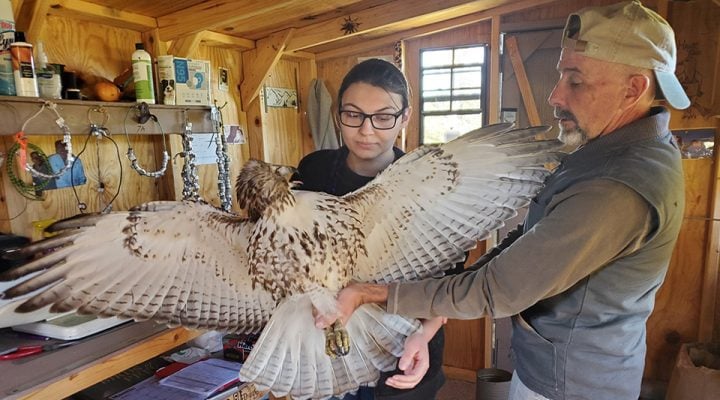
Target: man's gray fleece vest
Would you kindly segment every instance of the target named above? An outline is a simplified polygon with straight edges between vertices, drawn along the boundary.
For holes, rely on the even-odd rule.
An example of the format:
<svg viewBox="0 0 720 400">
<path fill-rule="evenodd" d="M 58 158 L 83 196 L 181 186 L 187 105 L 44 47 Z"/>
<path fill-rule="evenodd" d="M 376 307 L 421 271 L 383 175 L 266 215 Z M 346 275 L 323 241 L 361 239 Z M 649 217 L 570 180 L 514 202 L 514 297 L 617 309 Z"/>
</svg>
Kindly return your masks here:
<svg viewBox="0 0 720 400">
<path fill-rule="evenodd" d="M 643 247 L 629 255 L 618 259 L 583 279 L 565 292 L 543 300 L 513 318 L 512 346 L 518 375 L 530 389 L 551 399 L 638 400 L 646 350 L 645 337 L 647 319 L 654 306 L 655 295 L 664 279 L 681 223 L 684 207 L 684 185 L 680 153 L 667 129 L 669 113 L 661 108 L 653 108 L 651 116 L 635 122 L 611 134 L 599 137 L 566 157 L 560 167 L 546 182 L 546 186 L 531 205 L 525 224 L 525 233 L 545 215 L 547 206 L 554 195 L 579 182 L 595 179 L 607 179 L 623 183 L 641 195 L 654 210 L 655 229 Z"/>
</svg>

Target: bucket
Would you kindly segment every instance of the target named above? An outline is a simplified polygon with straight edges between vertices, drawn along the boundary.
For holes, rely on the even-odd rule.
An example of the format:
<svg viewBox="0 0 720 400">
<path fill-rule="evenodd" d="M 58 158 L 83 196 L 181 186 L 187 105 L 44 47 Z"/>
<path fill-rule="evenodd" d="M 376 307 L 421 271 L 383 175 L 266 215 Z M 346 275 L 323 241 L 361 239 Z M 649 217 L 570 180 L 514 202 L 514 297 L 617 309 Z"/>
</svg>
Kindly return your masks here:
<svg viewBox="0 0 720 400">
<path fill-rule="evenodd" d="M 477 371 L 476 390 L 476 400 L 507 400 L 509 396 L 510 382 L 513 374 L 505 370 L 493 368 L 485 368 Z"/>
</svg>

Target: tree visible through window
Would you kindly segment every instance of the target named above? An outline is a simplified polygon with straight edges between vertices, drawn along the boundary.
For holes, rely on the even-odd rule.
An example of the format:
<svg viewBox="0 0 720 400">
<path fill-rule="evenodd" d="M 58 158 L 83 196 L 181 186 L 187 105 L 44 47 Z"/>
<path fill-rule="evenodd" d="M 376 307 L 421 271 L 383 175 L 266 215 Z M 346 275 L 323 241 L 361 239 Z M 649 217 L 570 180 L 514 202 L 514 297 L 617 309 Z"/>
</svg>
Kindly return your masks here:
<svg viewBox="0 0 720 400">
<path fill-rule="evenodd" d="M 484 125 L 485 98 L 483 88 L 486 81 L 486 71 L 485 64 L 487 45 L 479 46 L 421 50 L 421 78 L 420 87 L 421 93 L 420 108 L 421 144 L 445 142 L 461 134 Z"/>
</svg>

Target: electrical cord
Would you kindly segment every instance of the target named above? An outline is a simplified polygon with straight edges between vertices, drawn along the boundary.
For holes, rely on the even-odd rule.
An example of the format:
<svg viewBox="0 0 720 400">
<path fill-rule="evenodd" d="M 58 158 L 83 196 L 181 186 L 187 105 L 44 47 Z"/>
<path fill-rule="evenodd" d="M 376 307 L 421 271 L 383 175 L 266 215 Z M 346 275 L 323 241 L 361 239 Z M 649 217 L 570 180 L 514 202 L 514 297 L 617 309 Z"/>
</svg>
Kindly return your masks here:
<svg viewBox="0 0 720 400">
<path fill-rule="evenodd" d="M 105 207 L 101 211 L 101 213 L 106 213 L 110 211 L 113 203 L 115 201 L 119 194 L 123 179 L 122 157 L 121 157 L 118 144 L 113 138 L 103 132 L 101 136 L 111 141 L 115 147 L 119 169 L 119 178 L 116 192 Z M 89 139 L 98 131 L 92 129 L 88 134 L 83 144 L 83 147 L 76 157 L 70 170 L 71 176 L 72 189 L 76 199 L 80 213 L 84 213 L 87 207 L 86 203 L 82 202 L 77 191 L 72 174 L 74 170 L 74 164 L 86 150 Z M 99 185 L 102 185 L 102 189 L 105 190 L 107 186 L 100 180 Z M 100 164 L 98 159 L 98 170 L 99 172 Z"/>
<path fill-rule="evenodd" d="M 18 175 L 15 168 L 17 158 L 21 149 L 20 143 L 15 143 L 10 149 L 7 154 L 6 169 L 9 179 L 13 186 L 18 192 L 22 196 L 30 200 L 37 201 L 43 200 L 42 191 L 54 178 L 42 178 L 29 184 L 22 180 Z M 37 153 L 41 160 L 43 165 L 50 167 L 49 159 L 41 148 L 31 143 L 25 144 L 32 152 Z"/>
</svg>

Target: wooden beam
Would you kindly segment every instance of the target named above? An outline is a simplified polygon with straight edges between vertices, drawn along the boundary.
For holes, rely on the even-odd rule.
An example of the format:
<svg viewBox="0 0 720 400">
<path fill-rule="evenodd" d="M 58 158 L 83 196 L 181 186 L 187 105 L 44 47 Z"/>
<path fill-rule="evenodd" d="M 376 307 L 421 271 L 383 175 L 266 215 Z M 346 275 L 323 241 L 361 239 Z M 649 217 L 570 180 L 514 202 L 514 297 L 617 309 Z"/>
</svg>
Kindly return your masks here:
<svg viewBox="0 0 720 400">
<path fill-rule="evenodd" d="M 488 10 L 481 11 L 425 25 L 415 28 L 394 33 L 377 38 L 370 38 L 363 34 L 349 40 L 353 43 L 344 43 L 344 45 L 331 50 L 316 52 L 316 60 L 320 60 L 350 55 L 361 51 L 356 49 L 372 49 L 382 47 L 389 43 L 421 37 L 453 29 L 483 21 L 491 18 L 496 15 L 501 15 L 518 11 L 528 7 L 541 5 L 554 2 L 559 0 L 523 0 L 513 3 L 504 5 Z"/>
<path fill-rule="evenodd" d="M 401 21 L 414 20 L 413 24 L 421 25 L 432 21 L 449 19 L 461 15 L 495 7 L 502 4 L 505 0 L 481 0 L 477 1 L 459 0 L 445 0 L 441 2 L 431 2 L 423 0 L 408 0 L 404 1 L 394 1 L 377 7 L 373 7 L 354 14 L 342 16 L 331 20 L 299 28 L 294 37 L 288 45 L 288 50 L 299 50 L 381 29 Z M 349 20 L 357 24 L 357 32 L 350 32 L 343 29 Z"/>
<path fill-rule="evenodd" d="M 711 203 L 713 206 L 709 227 L 708 239 L 706 247 L 706 251 L 701 298 L 698 337 L 699 342 L 709 342 L 713 341 L 714 331 L 716 323 L 716 308 L 718 300 L 718 289 L 720 273 L 718 269 L 720 265 L 720 152 L 715 151 L 713 155 L 713 167 L 712 196 Z M 716 122 L 715 137 L 715 142 L 720 144 L 720 123 Z"/>
<path fill-rule="evenodd" d="M 269 26 L 278 26 L 286 16 L 290 15 L 304 17 L 308 17 L 338 10 L 361 1 L 362 0 L 327 0 L 320 2 L 316 0 L 246 0 L 241 2 L 233 0 L 209 0 L 201 3 L 158 18 L 158 23 L 161 29 L 161 34 L 164 40 L 170 40 L 203 30 L 217 30 L 221 31 L 238 27 L 244 32 L 261 30 Z"/>
<path fill-rule="evenodd" d="M 499 122 L 500 112 L 500 103 L 501 91 L 500 76 L 501 72 L 500 65 L 500 56 L 501 52 L 500 37 L 500 15 L 492 16 L 491 23 L 490 53 L 488 100 L 488 121 L 490 124 Z"/>
<path fill-rule="evenodd" d="M 517 42 L 517 38 L 514 36 L 507 36 L 505 40 L 506 47 L 513 67 L 526 111 L 530 125 L 536 126 L 541 124 L 541 120 L 537 108 L 532 91 L 532 88 L 527 77 Z"/>
<path fill-rule="evenodd" d="M 213 47 L 218 47 L 235 49 L 240 50 L 247 50 L 255 48 L 255 41 L 236 37 L 210 31 L 200 31 L 177 39 L 173 41 L 168 52 L 179 57 L 189 57 L 197 51 L 201 43 Z"/>
<path fill-rule="evenodd" d="M 49 5 L 50 9 L 49 14 L 66 17 L 85 20 L 100 24 L 143 32 L 157 27 L 157 23 L 156 19 L 151 17 L 104 6 L 98 4 L 80 0 L 52 0 Z M 47 0 L 37 0 L 45 2 Z"/>
<path fill-rule="evenodd" d="M 213 47 L 229 48 L 243 51 L 255 48 L 255 41 L 211 31 L 206 30 L 201 32 L 201 40 L 203 44 Z"/>
<path fill-rule="evenodd" d="M 198 33 L 191 34 L 177 39 L 173 41 L 169 49 L 168 48 L 168 53 L 173 55 L 177 57 L 188 58 L 195 54 L 201 42 L 202 35 L 199 31 Z"/>
<path fill-rule="evenodd" d="M 159 33 L 157 28 L 150 30 L 146 31 L 141 34 L 142 41 L 145 45 L 145 49 L 155 58 L 160 55 L 164 55 L 168 54 L 168 50 L 167 43 L 159 40 Z"/>
<path fill-rule="evenodd" d="M 291 51 L 289 52 L 287 51 L 283 53 L 283 59 L 301 62 L 310 60 L 315 61 L 317 56 L 313 53 L 300 51 Z"/>
<path fill-rule="evenodd" d="M 241 97 L 243 105 L 250 104 L 258 94 L 263 82 L 282 55 L 295 30 L 289 29 L 274 34 L 264 39 L 258 41 L 255 49 L 249 50 L 242 53 L 243 81 L 241 84 Z"/>
<path fill-rule="evenodd" d="M 17 4 L 17 8 L 14 10 L 15 18 L 16 31 L 21 31 L 25 32 L 26 38 L 29 42 L 34 42 L 41 38 L 42 32 L 45 26 L 47 18 L 46 17 L 50 11 L 50 0 L 26 0 Z"/>
<path fill-rule="evenodd" d="M 500 113 L 501 91 L 501 85 L 500 78 L 501 74 L 500 61 L 500 56 L 502 49 L 500 40 L 501 36 L 500 26 L 501 24 L 501 15 L 494 15 L 491 19 L 490 49 L 489 82 L 488 86 L 487 109 L 488 122 L 491 124 L 499 122 Z M 489 315 L 483 319 L 483 323 L 482 327 L 484 332 L 483 355 L 484 367 L 487 368 L 493 366 L 494 332 L 494 321 Z M 497 238 L 498 232 L 496 229 L 485 242 L 485 251 L 489 250 L 497 245 Z"/>
</svg>

